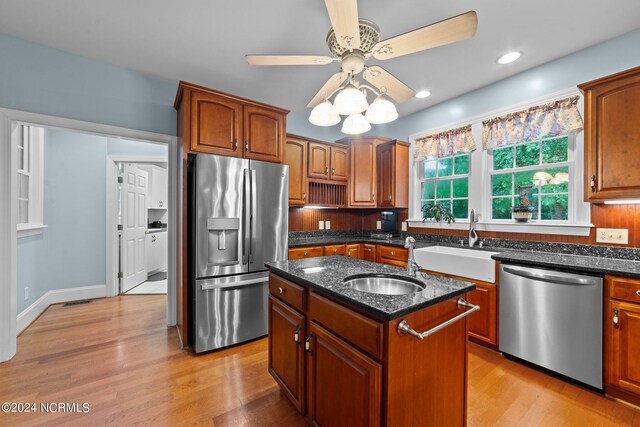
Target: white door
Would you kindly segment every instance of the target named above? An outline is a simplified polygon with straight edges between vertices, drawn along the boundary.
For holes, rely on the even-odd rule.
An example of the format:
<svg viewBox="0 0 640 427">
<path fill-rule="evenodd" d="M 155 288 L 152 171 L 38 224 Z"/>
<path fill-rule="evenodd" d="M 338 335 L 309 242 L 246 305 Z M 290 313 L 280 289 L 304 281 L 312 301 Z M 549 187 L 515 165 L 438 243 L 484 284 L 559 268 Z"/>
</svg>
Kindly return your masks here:
<svg viewBox="0 0 640 427">
<path fill-rule="evenodd" d="M 121 193 L 122 225 L 122 270 L 123 274 L 122 285 L 122 293 L 126 292 L 141 283 L 147 280 L 146 257 L 146 234 L 148 223 L 147 201 L 148 179 L 148 172 L 142 170 L 133 164 L 125 164 L 123 170 L 123 181 Z"/>
</svg>

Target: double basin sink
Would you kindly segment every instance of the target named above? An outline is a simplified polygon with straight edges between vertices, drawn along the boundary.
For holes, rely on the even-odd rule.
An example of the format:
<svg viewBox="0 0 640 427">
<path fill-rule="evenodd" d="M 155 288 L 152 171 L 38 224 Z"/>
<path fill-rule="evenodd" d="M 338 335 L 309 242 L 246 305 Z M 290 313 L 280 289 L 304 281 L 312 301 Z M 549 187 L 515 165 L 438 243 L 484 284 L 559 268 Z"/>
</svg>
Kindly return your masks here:
<svg viewBox="0 0 640 427">
<path fill-rule="evenodd" d="M 463 248 L 440 246 L 433 246 L 413 250 L 416 263 L 420 265 L 422 269 L 491 283 L 495 283 L 495 261 L 490 257 L 498 252 L 482 251 Z M 347 277 L 344 281 L 345 285 L 359 291 L 385 295 L 405 295 L 422 291 L 426 287 L 421 281 L 409 277 L 390 274 L 360 274 Z"/>
</svg>

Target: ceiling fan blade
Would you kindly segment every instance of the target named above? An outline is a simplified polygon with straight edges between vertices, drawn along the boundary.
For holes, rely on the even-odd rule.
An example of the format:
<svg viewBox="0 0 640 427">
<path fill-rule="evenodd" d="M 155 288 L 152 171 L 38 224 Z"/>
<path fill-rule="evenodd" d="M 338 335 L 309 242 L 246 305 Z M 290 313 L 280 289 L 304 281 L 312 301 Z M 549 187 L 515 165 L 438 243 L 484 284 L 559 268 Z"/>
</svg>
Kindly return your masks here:
<svg viewBox="0 0 640 427">
<path fill-rule="evenodd" d="M 298 65 L 325 65 L 332 62 L 333 58 L 326 56 L 315 56 L 309 55 L 305 56 L 287 55 L 246 55 L 247 62 L 252 65 L 267 66 Z"/>
<path fill-rule="evenodd" d="M 323 93 L 327 96 L 331 94 L 335 90 L 345 81 L 349 74 L 342 72 L 338 72 L 330 77 L 329 79 L 314 97 L 307 106 L 309 108 L 313 108 L 324 100 Z"/>
<path fill-rule="evenodd" d="M 385 88 L 386 94 L 397 102 L 402 103 L 410 99 L 415 95 L 415 91 L 410 88 L 391 74 L 379 66 L 372 66 L 365 69 L 363 73 L 363 78 L 379 89 Z"/>
<path fill-rule="evenodd" d="M 477 15 L 475 11 L 471 11 L 466 13 L 444 20 L 386 40 L 381 41 L 374 46 L 373 51 L 373 55 L 376 59 L 385 60 L 444 45 L 463 40 L 471 37 L 475 35 L 477 28 Z"/>
<path fill-rule="evenodd" d="M 361 45 L 359 27 L 359 22 L 357 4 L 357 0 L 325 0 L 325 4 L 328 11 L 329 17 L 338 42 L 341 46 L 347 49 L 358 49 Z"/>
</svg>

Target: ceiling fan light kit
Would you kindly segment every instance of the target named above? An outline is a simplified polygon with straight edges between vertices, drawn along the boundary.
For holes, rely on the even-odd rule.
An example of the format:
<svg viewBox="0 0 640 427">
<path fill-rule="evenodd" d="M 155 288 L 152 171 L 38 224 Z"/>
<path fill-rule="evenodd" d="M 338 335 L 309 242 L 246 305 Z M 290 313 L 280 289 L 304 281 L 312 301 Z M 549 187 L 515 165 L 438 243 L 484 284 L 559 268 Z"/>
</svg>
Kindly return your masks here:
<svg viewBox="0 0 640 427">
<path fill-rule="evenodd" d="M 371 129 L 370 123 L 378 124 L 387 123 L 397 119 L 398 115 L 395 105 L 384 96 L 384 94 L 400 104 L 415 96 L 415 91 L 378 65 L 368 67 L 364 64 L 372 56 L 376 59 L 382 61 L 463 40 L 474 36 L 477 29 L 477 12 L 470 11 L 385 40 L 380 41 L 380 31 L 377 25 L 370 21 L 358 18 L 357 0 L 324 0 L 332 26 L 325 40 L 332 56 L 247 55 L 247 62 L 252 65 L 322 65 L 337 61 L 341 61 L 341 71 L 333 75 L 324 85 L 307 106 L 312 109 L 309 120 L 312 124 L 320 126 L 331 126 L 340 122 L 340 115 L 348 116 L 343 123 L 342 132 L 349 134 L 357 134 L 366 132 Z M 374 87 L 359 84 L 355 76 L 361 73 L 364 79 Z M 369 105 L 367 99 L 367 89 L 378 97 Z M 333 104 L 328 100 L 337 93 Z"/>
</svg>

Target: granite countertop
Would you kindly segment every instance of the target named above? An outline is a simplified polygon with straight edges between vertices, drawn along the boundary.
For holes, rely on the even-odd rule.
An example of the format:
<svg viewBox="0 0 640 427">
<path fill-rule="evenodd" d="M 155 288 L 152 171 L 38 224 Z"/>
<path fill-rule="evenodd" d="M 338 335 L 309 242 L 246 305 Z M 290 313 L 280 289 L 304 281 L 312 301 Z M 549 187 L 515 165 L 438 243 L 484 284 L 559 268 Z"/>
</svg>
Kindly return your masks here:
<svg viewBox="0 0 640 427">
<path fill-rule="evenodd" d="M 640 261 L 622 259 L 598 257 L 578 255 L 554 253 L 512 250 L 508 249 L 490 248 L 501 253 L 492 256 L 493 259 L 503 262 L 520 264 L 543 267 L 549 267 L 558 269 L 583 273 L 606 274 L 612 274 L 631 277 L 640 277 Z"/>
<path fill-rule="evenodd" d="M 403 247 L 404 245 L 404 240 L 399 238 L 387 240 L 379 239 L 373 239 L 368 237 L 350 236 L 324 236 L 321 237 L 290 238 L 288 244 L 290 248 L 310 246 L 342 244 L 355 243 L 367 243 Z"/>
<path fill-rule="evenodd" d="M 402 277 L 409 277 L 405 270 L 400 268 L 342 256 L 328 256 L 312 258 L 266 263 L 267 267 L 275 273 L 294 282 L 304 285 L 343 302 L 361 309 L 381 319 L 391 320 L 474 290 L 474 283 L 420 273 L 415 277 L 425 285 L 425 289 L 417 293 L 406 295 L 382 295 L 358 291 L 344 285 L 343 280 L 349 276 L 366 273 L 383 273 L 396 275 Z"/>
</svg>

